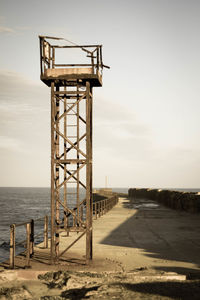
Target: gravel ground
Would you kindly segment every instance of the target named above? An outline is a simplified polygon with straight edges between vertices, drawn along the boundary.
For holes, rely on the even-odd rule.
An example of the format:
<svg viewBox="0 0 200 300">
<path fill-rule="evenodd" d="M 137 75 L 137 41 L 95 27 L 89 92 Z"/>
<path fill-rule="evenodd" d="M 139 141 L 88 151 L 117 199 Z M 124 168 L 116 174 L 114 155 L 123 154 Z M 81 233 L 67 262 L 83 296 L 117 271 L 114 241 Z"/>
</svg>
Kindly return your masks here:
<svg viewBox="0 0 200 300">
<path fill-rule="evenodd" d="M 53 300 L 70 299 L 137 299 L 150 299 L 154 300 L 159 299 L 200 299 L 200 280 L 184 280 L 180 281 L 176 280 L 166 280 L 161 277 L 156 279 L 152 276 L 143 276 L 132 273 L 99 273 L 83 272 L 61 271 L 49 272 L 39 275 L 36 280 L 13 280 L 1 283 L 0 292 L 0 299 L 38 299 L 45 300 L 49 299 Z"/>
</svg>

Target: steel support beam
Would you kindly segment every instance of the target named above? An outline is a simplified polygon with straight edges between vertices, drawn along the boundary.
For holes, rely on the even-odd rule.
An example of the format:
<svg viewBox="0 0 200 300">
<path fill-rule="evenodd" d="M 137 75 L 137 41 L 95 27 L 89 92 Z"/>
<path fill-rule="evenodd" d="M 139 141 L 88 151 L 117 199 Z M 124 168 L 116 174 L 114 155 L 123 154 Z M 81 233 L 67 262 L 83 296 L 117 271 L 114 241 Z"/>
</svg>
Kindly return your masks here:
<svg viewBox="0 0 200 300">
<path fill-rule="evenodd" d="M 78 84 L 72 87 L 68 85 L 62 86 L 56 85 L 56 81 L 51 83 L 51 263 L 58 261 L 60 256 L 64 254 L 71 246 L 68 245 L 66 236 L 66 249 L 60 253 L 59 246 L 61 229 L 65 230 L 69 236 L 71 228 L 74 233 L 76 227 L 81 238 L 83 236 L 82 231 L 86 232 L 86 261 L 89 262 L 92 258 L 92 165 L 92 88 L 88 80 L 85 85 Z M 85 190 L 84 196 L 81 190 Z M 83 196 L 87 200 L 83 202 Z M 76 238 L 74 243 L 80 238 Z"/>
</svg>

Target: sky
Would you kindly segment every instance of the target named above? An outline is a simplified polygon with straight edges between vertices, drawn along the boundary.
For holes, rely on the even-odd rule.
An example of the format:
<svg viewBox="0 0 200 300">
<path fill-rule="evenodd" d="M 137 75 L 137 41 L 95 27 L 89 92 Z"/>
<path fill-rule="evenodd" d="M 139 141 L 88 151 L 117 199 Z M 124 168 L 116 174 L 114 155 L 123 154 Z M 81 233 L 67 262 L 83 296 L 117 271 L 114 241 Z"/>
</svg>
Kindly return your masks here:
<svg viewBox="0 0 200 300">
<path fill-rule="evenodd" d="M 104 187 L 106 176 L 109 187 L 187 188 L 200 188 L 200 123 L 199 119 L 200 103 L 199 99 L 200 85 L 200 1 L 196 0 L 76 0 L 72 1 L 64 0 L 54 1 L 48 0 L 0 0 L 0 42 L 1 46 L 0 71 L 0 186 L 32 186 L 45 187 L 50 185 L 50 90 L 40 79 L 38 35 L 48 35 L 66 38 L 78 44 L 103 44 L 103 64 L 110 65 L 110 70 L 104 69 L 102 87 L 94 88 L 93 175 L 93 186 Z"/>
</svg>

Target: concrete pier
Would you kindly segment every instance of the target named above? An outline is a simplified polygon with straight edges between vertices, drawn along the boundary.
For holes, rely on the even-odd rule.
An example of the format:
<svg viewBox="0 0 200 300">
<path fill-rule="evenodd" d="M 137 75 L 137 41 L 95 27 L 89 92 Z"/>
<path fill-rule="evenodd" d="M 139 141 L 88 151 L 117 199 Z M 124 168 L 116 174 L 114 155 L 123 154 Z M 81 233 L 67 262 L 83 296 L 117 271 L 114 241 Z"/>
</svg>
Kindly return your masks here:
<svg viewBox="0 0 200 300">
<path fill-rule="evenodd" d="M 94 221 L 93 231 L 94 235 L 94 259 L 90 264 L 86 264 L 84 246 L 84 237 L 77 242 L 56 264 L 50 264 L 50 250 L 44 248 L 43 243 L 34 247 L 35 253 L 30 262 L 31 269 L 23 269 L 26 259 L 24 254 L 16 257 L 16 270 L 2 270 L 0 276 L 0 297 L 9 297 L 9 299 L 67 299 L 112 299 L 149 299 L 153 300 L 160 299 L 192 299 L 199 299 L 200 287 L 199 283 L 200 275 L 200 259 L 199 255 L 200 245 L 200 229 L 199 214 L 191 214 L 186 212 L 169 209 L 151 200 L 137 198 L 131 201 L 126 198 L 120 198 L 118 204 L 106 214 Z M 76 238 L 78 234 L 70 232 L 70 236 L 66 237 L 63 232 L 61 240 L 61 248 L 66 248 L 67 244 Z M 3 263 L 2 268 L 8 267 L 8 263 Z"/>
<path fill-rule="evenodd" d="M 31 261 L 30 265 L 33 270 L 86 270 L 100 272 L 102 271 L 139 272 L 155 274 L 160 274 L 164 272 L 174 272 L 181 275 L 186 275 L 200 272 L 200 215 L 169 209 L 151 200 L 143 199 L 136 199 L 131 201 L 126 198 L 120 198 L 118 203 L 113 209 L 103 216 L 94 221 L 93 226 L 94 259 L 88 266 L 85 262 L 85 252 L 84 250 L 85 236 L 80 239 L 69 251 L 65 253 L 58 264 L 54 265 L 50 265 L 49 249 L 44 249 L 43 244 L 35 246 L 35 254 Z M 79 235 L 75 232 L 66 237 L 66 233 L 62 233 L 60 246 L 61 250 L 65 248 Z M 16 258 L 16 268 L 23 266 L 25 258 L 22 254 Z"/>
</svg>

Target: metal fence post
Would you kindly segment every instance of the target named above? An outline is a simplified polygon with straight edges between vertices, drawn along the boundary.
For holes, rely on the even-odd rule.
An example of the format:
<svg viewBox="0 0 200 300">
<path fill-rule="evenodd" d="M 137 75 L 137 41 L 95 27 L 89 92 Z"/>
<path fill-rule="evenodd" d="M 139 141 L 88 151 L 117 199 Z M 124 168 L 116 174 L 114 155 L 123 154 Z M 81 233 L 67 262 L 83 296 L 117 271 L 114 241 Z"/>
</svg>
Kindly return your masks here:
<svg viewBox="0 0 200 300">
<path fill-rule="evenodd" d="M 81 207 L 81 213 L 80 217 L 83 222 L 83 204 Z"/>
<path fill-rule="evenodd" d="M 98 217 L 100 217 L 99 206 L 99 202 L 97 202 L 97 213 Z"/>
<path fill-rule="evenodd" d="M 95 219 L 97 219 L 97 203 L 95 201 Z"/>
<path fill-rule="evenodd" d="M 48 248 L 48 216 L 45 216 L 44 219 L 44 248 Z"/>
<path fill-rule="evenodd" d="M 95 206 L 93 202 L 92 207 L 92 218 L 95 212 Z"/>
<path fill-rule="evenodd" d="M 30 234 L 30 256 L 32 257 L 34 253 L 34 221 L 35 220 L 31 219 L 30 226 L 31 233 Z"/>
<path fill-rule="evenodd" d="M 27 235 L 26 248 L 27 248 L 26 251 L 26 267 L 29 268 L 30 266 L 30 237 L 31 229 L 31 225 L 32 224 L 28 223 L 26 225 L 26 237 Z"/>
<path fill-rule="evenodd" d="M 13 225 L 10 225 L 10 268 L 14 269 L 15 265 L 15 224 L 11 224 Z"/>
</svg>

